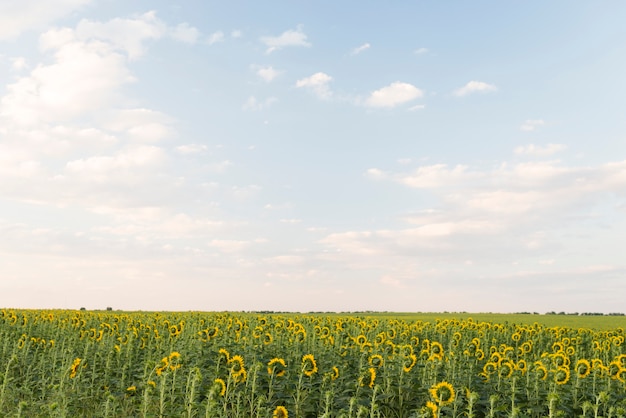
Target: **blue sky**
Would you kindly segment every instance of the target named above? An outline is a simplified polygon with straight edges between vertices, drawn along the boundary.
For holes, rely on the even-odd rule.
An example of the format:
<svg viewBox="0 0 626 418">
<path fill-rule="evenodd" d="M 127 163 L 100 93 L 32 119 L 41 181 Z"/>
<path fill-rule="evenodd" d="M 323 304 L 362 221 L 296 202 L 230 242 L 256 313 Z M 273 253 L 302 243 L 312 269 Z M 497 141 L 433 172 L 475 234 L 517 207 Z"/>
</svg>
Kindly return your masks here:
<svg viewBox="0 0 626 418">
<path fill-rule="evenodd" d="M 359 2 L 271 2 L 30 0 L 0 4 L 0 260 L 0 306 L 32 308 L 105 308 L 156 310 L 417 311 L 515 312 L 519 311 L 624 312 L 626 262 L 623 253 L 626 224 L 626 31 L 624 2 Z"/>
</svg>

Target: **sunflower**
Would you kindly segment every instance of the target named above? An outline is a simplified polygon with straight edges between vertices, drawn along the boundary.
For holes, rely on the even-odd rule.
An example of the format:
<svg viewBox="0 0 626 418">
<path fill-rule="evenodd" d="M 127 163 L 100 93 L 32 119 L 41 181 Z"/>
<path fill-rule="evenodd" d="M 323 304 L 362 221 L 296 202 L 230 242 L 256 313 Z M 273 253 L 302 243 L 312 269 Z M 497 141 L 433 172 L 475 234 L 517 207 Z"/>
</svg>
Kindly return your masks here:
<svg viewBox="0 0 626 418">
<path fill-rule="evenodd" d="M 507 378 L 511 377 L 515 369 L 515 364 L 511 361 L 507 359 L 505 359 L 500 363 L 499 368 L 499 375 L 502 377 Z"/>
<path fill-rule="evenodd" d="M 180 358 L 181 356 L 179 352 L 172 352 L 169 356 L 168 361 L 169 359 L 169 366 L 172 371 L 179 369 L 182 365 L 180 363 Z"/>
<path fill-rule="evenodd" d="M 266 345 L 268 345 L 272 343 L 273 342 L 273 338 L 271 334 L 269 333 L 265 333 L 263 340 L 263 343 Z"/>
<path fill-rule="evenodd" d="M 542 362 L 538 361 L 537 360 L 534 364 L 534 370 L 537 375 L 539 379 L 544 380 L 547 378 L 548 372 L 546 368 Z"/>
<path fill-rule="evenodd" d="M 530 353 L 530 352 L 532 349 L 532 343 L 531 341 L 527 341 L 523 343 L 522 342 L 521 348 L 523 353 L 526 354 Z"/>
<path fill-rule="evenodd" d="M 268 370 L 268 375 L 274 375 L 279 377 L 284 376 L 285 372 L 286 364 L 284 359 L 280 358 L 272 358 L 268 363 L 267 372 Z"/>
<path fill-rule="evenodd" d="M 70 373 L 69 377 L 71 378 L 75 378 L 78 370 L 79 365 L 81 364 L 81 360 L 80 358 L 76 358 L 73 362 L 71 367 L 70 369 Z"/>
<path fill-rule="evenodd" d="M 275 418 L 288 418 L 288 413 L 287 409 L 283 406 L 277 406 L 273 413 L 272 417 Z"/>
<path fill-rule="evenodd" d="M 522 375 L 526 373 L 527 369 L 527 364 L 525 360 L 521 359 L 517 362 L 516 367 L 516 369 L 521 371 Z"/>
<path fill-rule="evenodd" d="M 432 415 L 433 418 L 438 418 L 438 408 L 436 404 L 431 401 L 427 401 L 427 402 L 425 406 L 427 410 L 429 410 Z"/>
<path fill-rule="evenodd" d="M 384 362 L 384 360 L 382 356 L 378 354 L 377 354 L 370 356 L 368 361 L 370 365 L 377 368 L 383 366 Z"/>
<path fill-rule="evenodd" d="M 231 371 L 233 375 L 236 375 L 242 371 L 240 370 L 244 370 L 244 361 L 243 357 L 239 355 L 234 355 L 236 356 L 231 357 L 228 362 L 229 363 L 231 364 Z"/>
<path fill-rule="evenodd" d="M 339 376 L 339 370 L 335 365 L 334 367 L 333 365 L 332 370 L 331 380 L 336 380 Z"/>
<path fill-rule="evenodd" d="M 567 383 L 569 381 L 570 377 L 570 371 L 568 367 L 564 366 L 563 367 L 559 367 L 555 372 L 554 377 L 555 383 L 558 385 L 563 385 Z"/>
<path fill-rule="evenodd" d="M 411 370 L 415 365 L 417 361 L 417 357 L 415 354 L 411 354 L 405 358 L 403 367 L 403 371 L 407 373 L 411 371 Z"/>
<path fill-rule="evenodd" d="M 219 396 L 224 396 L 226 392 L 226 384 L 223 379 L 218 378 L 214 380 L 214 386 L 217 392 L 218 387 L 219 389 Z"/>
<path fill-rule="evenodd" d="M 302 361 L 302 371 L 305 375 L 310 377 L 318 371 L 317 364 L 313 355 L 314 354 L 307 354 L 303 356 Z"/>
<path fill-rule="evenodd" d="M 376 373 L 376 369 L 373 367 L 368 368 L 369 380 L 368 386 L 371 388 L 373 388 L 377 374 Z"/>
<path fill-rule="evenodd" d="M 444 352 L 443 347 L 441 343 L 434 341 L 436 342 L 431 342 L 430 347 L 430 354 L 428 359 L 429 361 L 438 360 L 440 361 L 443 360 Z"/>
<path fill-rule="evenodd" d="M 360 346 L 363 346 L 366 342 L 367 344 L 367 338 L 365 335 L 361 334 L 362 335 L 357 336 L 355 340 L 356 344 Z"/>
<path fill-rule="evenodd" d="M 429 392 L 434 401 L 440 406 L 443 406 L 452 403 L 455 399 L 455 392 L 453 386 L 449 383 L 445 381 L 438 383 L 429 389 Z"/>
<path fill-rule="evenodd" d="M 497 371 L 498 367 L 498 363 L 492 361 L 488 361 L 483 367 L 483 373 L 488 376 L 495 373 Z"/>
<path fill-rule="evenodd" d="M 227 363 L 230 361 L 230 354 L 226 349 L 222 348 L 220 348 L 218 352 L 219 357 L 220 355 L 220 361 L 222 357 L 223 358 L 224 358 Z"/>
<path fill-rule="evenodd" d="M 575 368 L 577 375 L 578 378 L 585 378 L 590 375 L 591 369 L 591 365 L 589 361 L 585 359 L 579 359 L 576 364 Z"/>
</svg>

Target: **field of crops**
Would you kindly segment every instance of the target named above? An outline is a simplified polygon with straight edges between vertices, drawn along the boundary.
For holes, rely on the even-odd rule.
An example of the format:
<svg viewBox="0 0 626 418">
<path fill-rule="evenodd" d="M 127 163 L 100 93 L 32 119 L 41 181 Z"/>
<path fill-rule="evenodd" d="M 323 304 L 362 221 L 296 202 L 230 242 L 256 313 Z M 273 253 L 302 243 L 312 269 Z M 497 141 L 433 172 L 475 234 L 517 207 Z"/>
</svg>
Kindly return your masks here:
<svg viewBox="0 0 626 418">
<path fill-rule="evenodd" d="M 470 317 L 418 319 L 409 316 L 309 315 L 266 315 L 237 313 L 73 311 L 16 310 L 0 309 L 0 416 L 47 417 L 463 417 L 622 417 L 626 415 L 626 372 L 625 335 L 623 327 L 599 328 L 551 326 L 534 323 L 481 321 Z"/>
</svg>

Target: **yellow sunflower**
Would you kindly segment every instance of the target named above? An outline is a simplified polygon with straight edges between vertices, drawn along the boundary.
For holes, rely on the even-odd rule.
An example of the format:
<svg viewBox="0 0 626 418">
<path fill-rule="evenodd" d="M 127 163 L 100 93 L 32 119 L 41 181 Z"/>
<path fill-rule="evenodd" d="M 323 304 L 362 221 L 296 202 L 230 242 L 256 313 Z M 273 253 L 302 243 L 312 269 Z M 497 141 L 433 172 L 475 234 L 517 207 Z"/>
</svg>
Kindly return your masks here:
<svg viewBox="0 0 626 418">
<path fill-rule="evenodd" d="M 368 361 L 371 366 L 375 367 L 379 367 L 383 366 L 384 362 L 384 360 L 382 356 L 378 354 L 376 354 L 371 356 L 370 356 Z"/>
<path fill-rule="evenodd" d="M 275 418 L 288 418 L 288 413 L 287 409 L 283 406 L 277 406 L 273 413 L 272 417 Z"/>
<path fill-rule="evenodd" d="M 455 398 L 455 392 L 453 386 L 449 383 L 445 381 L 438 383 L 429 389 L 429 392 L 434 401 L 440 406 L 443 406 L 454 402 Z"/>
<path fill-rule="evenodd" d="M 592 368 L 590 363 L 588 360 L 584 359 L 579 359 L 576 364 L 575 368 L 577 375 L 578 378 L 586 378 L 590 373 Z"/>
<path fill-rule="evenodd" d="M 284 376 L 285 372 L 286 366 L 285 360 L 281 358 L 272 358 L 268 363 L 268 365 L 267 370 L 269 375 L 274 375 L 279 377 Z"/>
<path fill-rule="evenodd" d="M 314 354 L 307 354 L 303 356 L 302 361 L 302 371 L 305 375 L 310 377 L 318 371 L 317 364 L 313 355 Z"/>
<path fill-rule="evenodd" d="M 411 371 L 411 370 L 415 365 L 417 361 L 417 357 L 415 354 L 411 354 L 405 358 L 403 367 L 403 371 L 407 373 Z"/>
<path fill-rule="evenodd" d="M 570 377 L 570 371 L 568 367 L 564 366 L 558 368 L 557 369 L 554 375 L 554 379 L 555 383 L 559 385 L 563 385 L 567 383 L 569 381 Z"/>
<path fill-rule="evenodd" d="M 223 379 L 217 377 L 214 381 L 214 386 L 216 393 L 219 389 L 218 395 L 219 393 L 219 396 L 224 396 L 226 392 L 226 384 Z"/>
</svg>

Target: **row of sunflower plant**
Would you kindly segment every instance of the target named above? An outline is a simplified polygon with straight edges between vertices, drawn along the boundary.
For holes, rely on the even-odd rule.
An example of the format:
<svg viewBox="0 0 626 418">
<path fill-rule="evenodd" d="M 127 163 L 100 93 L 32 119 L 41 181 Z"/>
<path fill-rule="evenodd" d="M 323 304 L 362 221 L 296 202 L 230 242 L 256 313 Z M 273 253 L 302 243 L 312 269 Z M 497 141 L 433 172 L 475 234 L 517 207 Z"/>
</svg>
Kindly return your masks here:
<svg viewBox="0 0 626 418">
<path fill-rule="evenodd" d="M 626 359 L 623 328 L 604 330 L 486 322 L 447 319 L 428 321 L 390 319 L 362 316 L 321 315 L 262 315 L 246 313 L 69 311 L 0 309 L 0 416 L 187 417 L 541 417 L 622 417 L 626 415 Z"/>
</svg>

